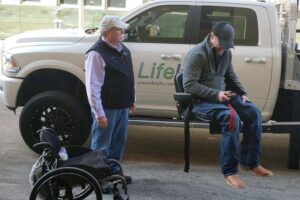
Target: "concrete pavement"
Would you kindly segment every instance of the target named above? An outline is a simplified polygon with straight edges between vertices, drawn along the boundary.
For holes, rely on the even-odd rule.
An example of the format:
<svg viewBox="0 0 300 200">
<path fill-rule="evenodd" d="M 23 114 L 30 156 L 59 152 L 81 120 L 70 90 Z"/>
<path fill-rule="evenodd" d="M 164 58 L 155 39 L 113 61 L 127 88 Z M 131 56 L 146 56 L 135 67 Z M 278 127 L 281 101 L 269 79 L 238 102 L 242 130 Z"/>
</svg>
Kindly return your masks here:
<svg viewBox="0 0 300 200">
<path fill-rule="evenodd" d="M 263 147 L 262 164 L 267 167 L 273 170 L 276 176 L 268 178 L 262 178 L 253 176 L 247 172 L 243 171 L 240 174 L 247 185 L 246 189 L 240 190 L 232 189 L 226 185 L 223 177 L 220 172 L 218 160 L 219 160 L 219 147 L 220 135 L 209 135 L 206 130 L 196 129 L 192 129 L 191 138 L 191 173 L 183 173 L 183 130 L 179 128 L 168 128 L 132 126 L 129 131 L 129 138 L 125 156 L 124 166 L 126 174 L 131 175 L 134 180 L 133 184 L 129 186 L 129 192 L 132 200 L 167 200 L 171 199 L 186 200 L 254 200 L 283 200 L 295 200 L 300 199 L 300 170 L 290 170 L 286 168 L 288 137 L 287 135 L 279 135 L 265 134 L 263 137 Z M 26 147 L 22 140 L 18 129 L 19 109 L 16 115 L 15 115 L 0 104 L 0 200 L 17 200 L 28 199 L 30 192 L 30 187 L 28 179 L 29 172 L 33 163 L 34 163 L 38 156 Z M 106 195 L 105 199 L 112 199 Z"/>
</svg>

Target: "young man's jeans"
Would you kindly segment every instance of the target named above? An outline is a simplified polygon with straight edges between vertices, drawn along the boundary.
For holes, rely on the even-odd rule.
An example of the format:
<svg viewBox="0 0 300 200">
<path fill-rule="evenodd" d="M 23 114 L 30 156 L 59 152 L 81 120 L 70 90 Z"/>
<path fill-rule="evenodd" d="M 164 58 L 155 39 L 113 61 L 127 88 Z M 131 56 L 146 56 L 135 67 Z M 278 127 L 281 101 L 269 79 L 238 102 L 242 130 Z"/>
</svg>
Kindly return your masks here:
<svg viewBox="0 0 300 200">
<path fill-rule="evenodd" d="M 220 160 L 222 172 L 225 176 L 233 175 L 238 173 L 238 163 L 247 168 L 254 168 L 259 165 L 259 161 L 261 153 L 261 143 L 262 129 L 261 124 L 262 120 L 261 113 L 257 107 L 253 103 L 249 102 L 243 103 L 240 96 L 238 95 L 230 100 L 230 103 L 236 112 L 234 116 L 234 129 L 230 130 L 229 126 L 230 120 L 230 110 L 226 102 L 222 103 L 210 101 L 206 101 L 196 104 L 192 111 L 194 115 L 202 118 L 213 119 L 219 121 L 222 127 L 221 133 L 222 137 L 220 146 L 221 152 Z M 241 144 L 239 141 L 239 134 L 242 129 L 243 137 Z"/>
<path fill-rule="evenodd" d="M 106 154 L 108 159 L 114 159 L 120 161 L 122 160 L 125 147 L 127 139 L 128 131 L 128 108 L 123 109 L 104 109 L 105 114 L 108 121 L 106 128 L 102 128 L 98 126 L 98 121 L 93 114 L 92 135 L 92 139 L 91 148 L 94 150 L 103 150 Z M 116 165 L 112 165 L 112 172 L 115 172 L 119 170 Z"/>
</svg>

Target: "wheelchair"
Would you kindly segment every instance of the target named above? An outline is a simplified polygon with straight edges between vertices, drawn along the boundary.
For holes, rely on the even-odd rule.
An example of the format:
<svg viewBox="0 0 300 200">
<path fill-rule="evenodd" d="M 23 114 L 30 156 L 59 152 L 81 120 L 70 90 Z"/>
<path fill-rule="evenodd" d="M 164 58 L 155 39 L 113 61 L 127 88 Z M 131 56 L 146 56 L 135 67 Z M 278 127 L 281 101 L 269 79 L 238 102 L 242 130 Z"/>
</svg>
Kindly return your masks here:
<svg viewBox="0 0 300 200">
<path fill-rule="evenodd" d="M 123 175 L 123 170 L 121 165 L 118 161 L 106 158 L 104 152 L 100 151 L 94 151 L 88 148 L 77 146 L 66 146 L 65 148 L 68 158 L 67 160 L 63 160 L 60 155 L 61 151 L 61 143 L 54 130 L 49 128 L 40 129 L 40 140 L 41 142 L 34 145 L 34 149 L 42 155 L 39 158 L 33 166 L 30 175 L 30 180 L 33 185 L 29 199 L 32 200 L 38 199 L 55 200 L 72 200 L 91 199 L 102 200 L 103 196 L 103 190 L 109 188 L 112 193 L 114 200 L 129 200 L 129 197 L 126 180 Z M 111 164 L 117 165 L 121 172 L 116 175 L 111 172 Z"/>
</svg>

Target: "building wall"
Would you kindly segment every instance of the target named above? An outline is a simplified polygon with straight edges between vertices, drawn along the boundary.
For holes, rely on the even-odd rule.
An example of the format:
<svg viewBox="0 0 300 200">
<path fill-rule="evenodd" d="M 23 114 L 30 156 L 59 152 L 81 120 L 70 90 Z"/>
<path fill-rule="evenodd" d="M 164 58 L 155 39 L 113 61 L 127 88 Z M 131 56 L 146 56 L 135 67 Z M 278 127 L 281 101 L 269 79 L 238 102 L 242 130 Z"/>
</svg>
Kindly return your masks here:
<svg viewBox="0 0 300 200">
<path fill-rule="evenodd" d="M 62 1 L 58 0 L 1 0 L 3 1 L 0 0 L 1 5 L 2 4 L 6 4 L 25 5 L 31 5 L 50 6 L 56 6 L 73 7 L 77 7 L 77 4 L 63 4 L 59 3 Z M 108 0 L 102 0 L 102 6 L 86 6 L 91 8 L 93 7 L 96 9 L 102 9 L 106 10 L 106 9 L 119 11 L 120 10 L 124 11 L 128 11 L 139 5 L 140 5 L 146 1 L 147 0 L 126 0 L 126 7 L 124 8 L 118 8 L 110 7 L 112 8 L 107 7 L 107 4 Z M 74 2 L 78 2 L 78 0 L 74 0 Z"/>
<path fill-rule="evenodd" d="M 61 0 L 0 0 L 0 40 L 16 34 L 31 30 L 42 29 L 47 29 L 56 27 L 69 28 L 78 28 L 78 4 L 60 4 Z M 91 28 L 98 27 L 101 19 L 105 15 L 113 15 L 122 16 L 135 7 L 142 4 L 145 0 L 126 0 L 126 8 L 116 8 L 107 6 L 107 0 L 102 0 L 102 6 L 89 6 L 91 5 L 84 6 L 84 28 Z M 56 22 L 62 22 L 60 25 L 56 24 Z"/>
</svg>

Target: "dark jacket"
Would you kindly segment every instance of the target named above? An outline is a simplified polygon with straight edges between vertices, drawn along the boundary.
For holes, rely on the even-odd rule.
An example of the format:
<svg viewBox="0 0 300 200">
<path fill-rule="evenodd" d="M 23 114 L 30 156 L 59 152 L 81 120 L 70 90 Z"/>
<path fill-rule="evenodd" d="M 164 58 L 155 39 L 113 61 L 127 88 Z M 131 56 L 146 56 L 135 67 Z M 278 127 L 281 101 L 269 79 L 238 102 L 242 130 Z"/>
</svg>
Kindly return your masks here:
<svg viewBox="0 0 300 200">
<path fill-rule="evenodd" d="M 186 57 L 184 66 L 183 77 L 183 83 L 185 92 L 191 93 L 201 98 L 212 100 L 217 100 L 219 91 L 231 90 L 235 92 L 240 95 L 244 95 L 246 93 L 235 72 L 234 71 L 232 63 L 232 54 L 230 50 L 231 49 L 225 50 L 219 63 L 216 68 L 212 48 L 210 44 L 210 35 L 208 35 L 202 42 L 198 44 L 189 51 Z"/>
</svg>

